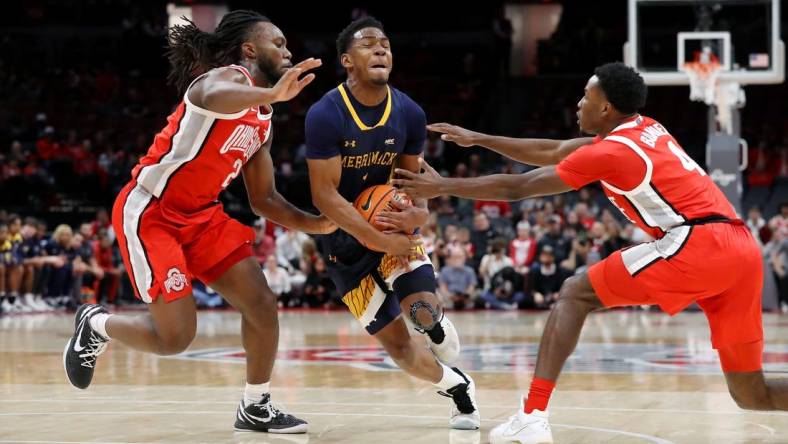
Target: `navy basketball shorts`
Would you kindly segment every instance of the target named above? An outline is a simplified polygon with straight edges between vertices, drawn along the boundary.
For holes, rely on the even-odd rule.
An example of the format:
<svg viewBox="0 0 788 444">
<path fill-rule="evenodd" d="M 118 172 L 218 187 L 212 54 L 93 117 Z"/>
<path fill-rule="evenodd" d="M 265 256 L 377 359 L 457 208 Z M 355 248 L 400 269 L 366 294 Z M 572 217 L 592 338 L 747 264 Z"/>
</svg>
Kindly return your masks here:
<svg viewBox="0 0 788 444">
<path fill-rule="evenodd" d="M 434 293 L 436 289 L 436 281 L 433 267 L 429 259 L 416 259 L 409 262 L 409 270 L 404 268 L 394 257 L 385 254 L 378 267 L 362 279 L 359 285 L 345 294 L 341 299 L 370 335 L 374 335 L 387 325 L 396 319 L 401 314 L 400 301 L 412 294 L 420 292 L 427 292 Z"/>
</svg>

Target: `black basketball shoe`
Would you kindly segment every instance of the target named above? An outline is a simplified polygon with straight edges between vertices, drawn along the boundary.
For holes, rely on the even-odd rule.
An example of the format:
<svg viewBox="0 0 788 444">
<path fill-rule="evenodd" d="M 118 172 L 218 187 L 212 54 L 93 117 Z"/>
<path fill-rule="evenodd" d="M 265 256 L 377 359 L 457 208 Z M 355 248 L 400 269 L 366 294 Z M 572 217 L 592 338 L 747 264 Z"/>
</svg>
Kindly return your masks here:
<svg viewBox="0 0 788 444">
<path fill-rule="evenodd" d="M 307 422 L 290 414 L 283 413 L 273 405 L 270 398 L 270 394 L 266 393 L 262 397 L 261 401 L 257 403 L 246 405 L 243 399 L 238 408 L 234 427 L 236 431 L 253 431 L 284 434 L 289 434 L 306 433 L 308 428 Z"/>
<path fill-rule="evenodd" d="M 93 375 L 97 357 L 105 351 L 109 340 L 91 328 L 89 321 L 91 317 L 97 314 L 107 312 L 102 306 L 94 304 L 87 304 L 82 306 L 77 310 L 75 318 L 75 333 L 67 343 L 64 350 L 63 357 L 65 371 L 70 383 L 77 388 L 84 389 L 90 385 Z"/>
</svg>

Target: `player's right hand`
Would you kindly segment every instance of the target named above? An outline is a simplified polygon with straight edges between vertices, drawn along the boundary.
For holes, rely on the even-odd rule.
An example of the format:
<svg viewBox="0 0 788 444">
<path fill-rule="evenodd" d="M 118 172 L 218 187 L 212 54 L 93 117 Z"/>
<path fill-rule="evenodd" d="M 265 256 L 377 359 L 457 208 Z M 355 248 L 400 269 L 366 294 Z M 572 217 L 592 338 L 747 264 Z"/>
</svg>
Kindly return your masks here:
<svg viewBox="0 0 788 444">
<path fill-rule="evenodd" d="M 291 67 L 285 72 L 276 84 L 270 89 L 273 96 L 269 103 L 281 102 L 290 100 L 300 93 L 301 90 L 315 79 L 315 73 L 310 73 L 299 79 L 302 73 L 305 73 L 322 65 L 321 59 L 309 58 Z"/>
<path fill-rule="evenodd" d="M 441 139 L 445 141 L 450 141 L 460 146 L 465 147 L 476 145 L 475 141 L 479 133 L 465 129 L 459 126 L 453 125 L 446 123 L 435 123 L 433 124 L 429 124 L 426 128 L 430 131 L 441 133 Z"/>
<path fill-rule="evenodd" d="M 421 258 L 422 254 L 420 253 L 423 241 L 420 235 L 390 234 L 383 234 L 382 242 L 379 249 L 393 256 L 403 256 Z"/>
</svg>

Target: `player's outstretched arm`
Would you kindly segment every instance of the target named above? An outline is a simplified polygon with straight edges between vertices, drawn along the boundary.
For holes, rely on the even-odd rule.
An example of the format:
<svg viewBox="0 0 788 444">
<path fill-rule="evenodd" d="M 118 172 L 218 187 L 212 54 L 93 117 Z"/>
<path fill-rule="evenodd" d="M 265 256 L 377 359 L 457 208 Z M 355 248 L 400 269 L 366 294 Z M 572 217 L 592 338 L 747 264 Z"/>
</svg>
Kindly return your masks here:
<svg viewBox="0 0 788 444">
<path fill-rule="evenodd" d="M 531 197 L 558 194 L 573 189 L 558 176 L 555 166 L 542 167 L 522 174 L 500 174 L 470 178 L 445 178 L 441 176 L 430 166 L 422 160 L 423 173 L 418 174 L 398 168 L 395 172 L 403 177 L 399 179 L 393 179 L 392 183 L 399 186 L 409 195 L 416 198 L 431 198 L 443 195 L 449 195 L 478 200 L 516 201 Z"/>
<path fill-rule="evenodd" d="M 565 140 L 518 138 L 514 138 L 484 134 L 446 123 L 427 124 L 427 130 L 440 133 L 443 140 L 452 142 L 464 147 L 478 145 L 489 149 L 509 158 L 526 164 L 540 166 L 555 165 L 581 146 L 592 143 L 593 139 L 589 137 L 585 137 Z"/>
<path fill-rule="evenodd" d="M 248 108 L 290 100 L 294 97 L 316 77 L 312 72 L 300 78 L 302 74 L 322 65 L 321 59 L 309 58 L 297 64 L 288 70 L 272 88 L 250 86 L 244 74 L 235 69 L 230 68 L 216 69 L 209 72 L 205 77 L 194 84 L 187 92 L 189 100 L 196 106 L 219 113 L 226 114 L 235 113 Z"/>
<path fill-rule="evenodd" d="M 244 166 L 243 171 L 244 180 L 251 207 L 255 214 L 262 216 L 288 228 L 312 234 L 326 234 L 334 231 L 337 227 L 326 215 L 316 216 L 298 209 L 276 191 L 275 184 L 273 163 L 269 152 L 271 136 L 269 136 L 269 142 L 258 151 L 248 163 Z"/>
<path fill-rule="evenodd" d="M 421 242 L 418 236 L 411 237 L 400 234 L 388 234 L 378 231 L 358 213 L 351 203 L 346 200 L 338 191 L 341 175 L 341 156 L 335 156 L 327 159 L 307 159 L 308 165 L 311 191 L 314 205 L 324 214 L 334 221 L 342 229 L 357 239 L 378 250 L 397 256 L 406 256 L 412 254 Z"/>
</svg>

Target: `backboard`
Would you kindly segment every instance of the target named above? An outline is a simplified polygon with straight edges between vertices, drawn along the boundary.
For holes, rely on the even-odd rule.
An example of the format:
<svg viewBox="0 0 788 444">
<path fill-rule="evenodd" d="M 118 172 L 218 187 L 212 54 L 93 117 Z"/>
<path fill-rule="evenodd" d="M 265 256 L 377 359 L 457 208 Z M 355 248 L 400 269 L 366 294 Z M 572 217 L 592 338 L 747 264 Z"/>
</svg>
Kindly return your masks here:
<svg viewBox="0 0 788 444">
<path fill-rule="evenodd" d="M 719 81 L 734 81 L 743 85 L 754 84 L 781 83 L 784 79 L 784 45 L 780 37 L 780 0 L 628 0 L 628 40 L 624 47 L 624 62 L 636 68 L 650 85 L 685 85 L 689 83 L 689 79 L 683 68 L 684 64 L 702 57 L 716 57 L 722 67 L 719 76 Z"/>
</svg>

